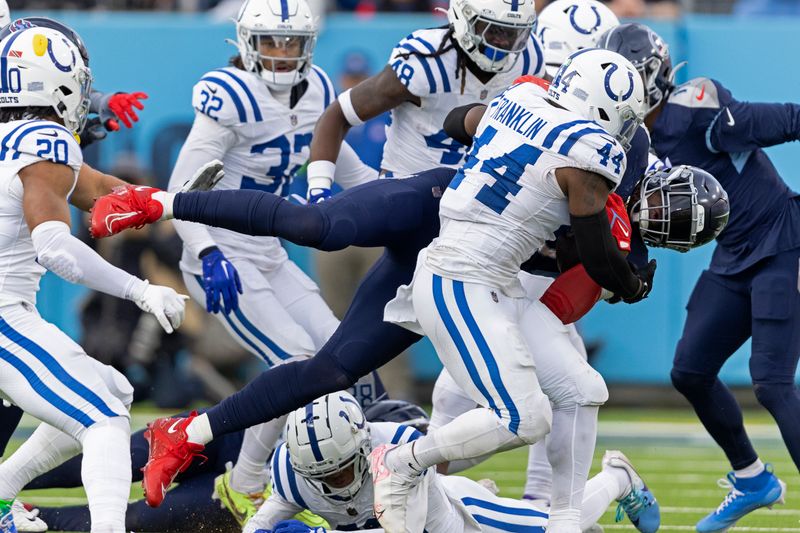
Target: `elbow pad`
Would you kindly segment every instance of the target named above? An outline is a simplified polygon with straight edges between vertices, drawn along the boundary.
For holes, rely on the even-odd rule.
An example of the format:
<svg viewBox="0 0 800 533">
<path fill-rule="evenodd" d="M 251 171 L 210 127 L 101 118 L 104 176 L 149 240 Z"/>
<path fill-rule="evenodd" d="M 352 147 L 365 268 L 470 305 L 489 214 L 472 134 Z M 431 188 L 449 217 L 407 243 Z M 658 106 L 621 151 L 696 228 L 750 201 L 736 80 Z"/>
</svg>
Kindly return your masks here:
<svg viewBox="0 0 800 533">
<path fill-rule="evenodd" d="M 607 215 L 604 209 L 592 215 L 584 216 L 570 215 L 571 226 L 574 233 L 580 260 L 590 277 L 602 287 L 624 298 L 630 298 L 638 292 L 641 282 L 634 274 L 624 257 L 617 248 L 617 244 L 612 235 Z"/>
<path fill-rule="evenodd" d="M 449 112 L 444 122 L 443 127 L 444 131 L 447 135 L 465 146 L 470 146 L 472 143 L 472 136 L 465 130 L 465 121 L 467 113 L 473 108 L 485 104 L 473 103 L 458 107 Z"/>
</svg>

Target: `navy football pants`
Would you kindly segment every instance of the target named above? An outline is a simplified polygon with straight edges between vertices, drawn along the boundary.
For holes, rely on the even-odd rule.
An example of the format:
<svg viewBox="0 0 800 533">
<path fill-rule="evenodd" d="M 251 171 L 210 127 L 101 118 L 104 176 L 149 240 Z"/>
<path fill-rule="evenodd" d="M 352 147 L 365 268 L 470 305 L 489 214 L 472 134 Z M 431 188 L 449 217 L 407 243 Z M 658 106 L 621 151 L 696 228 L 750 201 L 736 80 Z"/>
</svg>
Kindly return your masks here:
<svg viewBox="0 0 800 533">
<path fill-rule="evenodd" d="M 283 238 L 300 245 L 326 250 L 342 249 L 348 246 L 385 246 L 385 252 L 368 273 L 357 290 L 352 303 L 336 332 L 313 358 L 281 365 L 264 372 L 244 388 L 207 412 L 214 436 L 243 429 L 276 418 L 302 406 L 325 394 L 348 388 L 360 377 L 378 368 L 418 341 L 421 337 L 403 328 L 383 321 L 383 308 L 395 296 L 398 286 L 411 282 L 418 254 L 439 232 L 438 210 L 440 198 L 455 173 L 453 169 L 434 169 L 403 180 L 377 180 L 348 190 L 323 203 L 309 206 L 293 205 L 279 197 L 258 191 L 214 191 L 176 195 L 174 207 L 175 217 L 255 235 L 270 235 Z"/>
<path fill-rule="evenodd" d="M 682 337 L 677 346 L 671 377 L 674 385 L 691 403 L 704 426 L 725 452 L 734 469 L 741 469 L 754 462 L 757 456 L 744 429 L 741 410 L 729 390 L 717 377 L 722 365 L 748 338 L 752 337 L 752 353 L 749 364 L 756 398 L 776 420 L 785 443 L 796 466 L 800 469 L 800 396 L 794 382 L 800 349 L 800 249 L 784 252 L 765 259 L 740 274 L 724 276 L 704 270 L 687 304 L 688 313 Z"/>
</svg>

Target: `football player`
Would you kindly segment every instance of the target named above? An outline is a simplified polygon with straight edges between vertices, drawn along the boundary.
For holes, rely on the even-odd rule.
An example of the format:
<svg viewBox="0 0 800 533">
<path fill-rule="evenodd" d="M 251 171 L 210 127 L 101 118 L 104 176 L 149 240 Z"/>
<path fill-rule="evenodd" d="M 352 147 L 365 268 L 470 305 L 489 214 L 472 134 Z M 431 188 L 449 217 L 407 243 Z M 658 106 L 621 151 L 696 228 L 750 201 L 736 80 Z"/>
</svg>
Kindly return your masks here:
<svg viewBox="0 0 800 533">
<path fill-rule="evenodd" d="M 178 157 L 170 182 L 170 190 L 178 190 L 184 173 L 193 171 L 214 158 L 223 160 L 227 173 L 217 188 L 229 190 L 260 190 L 287 196 L 294 175 L 307 159 L 315 122 L 336 96 L 334 86 L 326 73 L 312 62 L 318 29 L 306 0 L 249 0 L 243 4 L 236 20 L 238 54 L 229 66 L 205 73 L 193 89 L 194 124 Z M 188 292 L 223 324 L 232 337 L 244 348 L 270 366 L 314 355 L 337 328 L 338 321 L 322 298 L 315 283 L 292 262 L 276 237 L 255 237 L 176 220 L 175 227 L 183 242 L 183 255 L 180 265 Z M 242 520 L 255 511 L 252 501 L 260 498 L 267 480 L 264 466 L 284 425 L 280 419 L 249 430 L 241 454 L 232 472 L 220 478 L 217 490 L 231 510 Z M 339 157 L 339 181 L 345 187 L 378 178 L 376 172 L 362 163 L 347 144 Z M 161 491 L 147 490 L 148 501 L 155 506 L 161 501 Z"/>
<path fill-rule="evenodd" d="M 699 532 L 725 531 L 746 514 L 758 508 L 782 502 L 785 486 L 759 458 L 745 431 L 741 411 L 732 394 L 717 376 L 723 364 L 748 338 L 752 338 L 750 370 L 756 397 L 775 419 L 794 463 L 800 468 L 800 397 L 794 383 L 800 347 L 800 296 L 798 274 L 800 248 L 800 200 L 781 178 L 762 148 L 800 139 L 800 105 L 741 102 L 718 81 L 702 77 L 674 87 L 674 73 L 667 45 L 652 29 L 640 24 L 625 24 L 609 31 L 601 40 L 601 45 L 625 56 L 635 64 L 646 84 L 647 114 L 645 121 L 651 133 L 653 150 L 668 163 L 698 165 L 713 173 L 729 193 L 732 214 L 726 229 L 721 233 L 709 268 L 702 273 L 688 302 L 684 330 L 676 350 L 671 376 L 674 387 L 689 400 L 702 423 L 725 453 L 733 469 L 724 483 L 731 488 L 721 505 L 696 525 Z"/>
<path fill-rule="evenodd" d="M 40 277 L 47 269 L 69 281 L 136 302 L 141 309 L 154 314 L 163 328 L 170 333 L 183 321 L 185 298 L 169 288 L 152 285 L 111 265 L 70 234 L 69 204 L 88 211 L 94 198 L 125 182 L 85 166 L 75 137 L 85 123 L 92 76 L 78 49 L 66 35 L 49 28 L 32 27 L 11 33 L 0 42 L 3 52 L 0 85 L 0 176 L 5 192 L 0 203 L 0 221 L 4 226 L 1 249 L 4 263 L 0 285 L 0 395 L 44 422 L 25 443 L 0 466 L 0 522 L 4 531 L 14 531 L 11 506 L 19 490 L 31 479 L 84 449 L 83 481 L 91 507 L 93 531 L 125 532 L 124 515 L 130 483 L 129 428 L 128 406 L 132 399 L 132 387 L 121 374 L 89 357 L 76 343 L 37 313 L 35 306 Z"/>
<path fill-rule="evenodd" d="M 290 518 L 297 513 L 307 509 L 327 520 L 331 531 L 383 531 L 374 514 L 371 477 L 378 473 L 369 470 L 367 458 L 371 450 L 389 443 L 396 444 L 416 441 L 422 434 L 403 424 L 369 422 L 352 397 L 346 393 L 330 393 L 293 412 L 288 418 L 286 443 L 278 448 L 272 460 L 273 493 L 244 528 L 244 533 L 324 533 L 326 528 L 312 527 Z M 426 472 L 417 490 L 425 493 L 426 507 L 415 510 L 427 531 L 446 533 L 517 531 L 543 532 L 548 524 L 547 510 L 522 500 L 498 497 L 491 480 L 477 482 L 461 477 L 437 475 L 432 469 Z M 585 528 L 594 524 L 614 500 L 622 501 L 647 488 L 622 452 L 610 451 L 603 457 L 603 470 L 588 483 L 585 510 L 580 522 Z"/>
</svg>

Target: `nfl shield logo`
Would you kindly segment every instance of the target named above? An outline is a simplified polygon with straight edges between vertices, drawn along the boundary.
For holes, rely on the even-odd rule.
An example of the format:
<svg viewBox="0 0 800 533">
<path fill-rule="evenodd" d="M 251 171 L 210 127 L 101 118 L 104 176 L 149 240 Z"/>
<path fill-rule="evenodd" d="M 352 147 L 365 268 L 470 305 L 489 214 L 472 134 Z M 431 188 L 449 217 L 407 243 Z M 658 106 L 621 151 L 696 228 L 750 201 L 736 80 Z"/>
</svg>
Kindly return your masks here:
<svg viewBox="0 0 800 533">
<path fill-rule="evenodd" d="M 485 89 L 481 91 L 480 96 L 480 100 L 484 100 L 488 95 L 488 90 Z"/>
<path fill-rule="evenodd" d="M 298 119 L 296 115 L 291 115 L 290 117 L 290 121 L 292 126 L 296 126 L 298 122 Z"/>
</svg>

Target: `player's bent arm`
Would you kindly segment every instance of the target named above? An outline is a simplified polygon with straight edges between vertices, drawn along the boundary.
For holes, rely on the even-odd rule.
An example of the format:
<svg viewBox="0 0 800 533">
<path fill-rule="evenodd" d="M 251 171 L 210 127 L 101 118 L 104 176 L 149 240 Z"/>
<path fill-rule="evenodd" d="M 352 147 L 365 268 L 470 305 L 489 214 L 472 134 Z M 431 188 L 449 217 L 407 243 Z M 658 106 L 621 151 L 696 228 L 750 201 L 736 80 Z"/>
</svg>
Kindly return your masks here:
<svg viewBox="0 0 800 533">
<path fill-rule="evenodd" d="M 487 108 L 484 104 L 473 103 L 458 107 L 449 112 L 444 122 L 443 127 L 446 134 L 455 140 L 467 146 L 472 145 L 472 139 L 476 132 L 479 124 Z"/>
<path fill-rule="evenodd" d="M 70 203 L 75 206 L 84 211 L 91 209 L 95 199 L 103 195 L 110 193 L 114 187 L 127 184 L 126 182 L 112 175 L 106 174 L 99 171 L 84 163 L 81 167 L 74 190 L 69 198 Z"/>
<path fill-rule="evenodd" d="M 342 141 L 351 126 L 373 118 L 406 102 L 410 102 L 420 105 L 420 99 L 412 94 L 399 79 L 391 67 L 387 66 L 379 73 L 363 81 L 351 90 L 345 92 L 322 113 L 315 128 L 310 149 L 310 164 L 308 170 L 309 189 L 318 188 L 330 188 L 334 175 L 334 163 L 338 158 Z"/>
<path fill-rule="evenodd" d="M 575 236 L 580 260 L 590 277 L 601 286 L 625 299 L 635 298 L 643 289 L 643 283 L 632 271 L 627 261 L 618 248 L 613 238 L 605 209 L 610 189 L 607 181 L 598 174 L 575 168 L 558 168 L 556 172 L 557 181 L 568 198 L 571 226 Z"/>
<path fill-rule="evenodd" d="M 800 140 L 800 105 L 789 103 L 782 104 L 772 103 L 756 103 L 742 102 L 734 100 L 720 110 L 709 127 L 707 138 L 709 148 L 717 152 L 738 153 L 785 143 Z"/>
<path fill-rule="evenodd" d="M 197 113 L 189 134 L 180 152 L 169 181 L 168 190 L 172 192 L 179 190 L 188 176 L 193 176 L 201 166 L 214 159 L 221 159 L 236 143 L 236 135 L 231 129 L 221 125 L 205 115 Z M 176 231 L 193 257 L 199 257 L 201 252 L 216 245 L 205 225 L 176 220 L 174 224 Z"/>
</svg>

